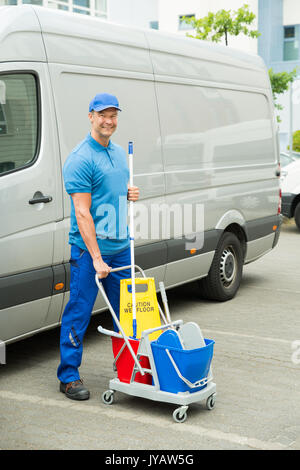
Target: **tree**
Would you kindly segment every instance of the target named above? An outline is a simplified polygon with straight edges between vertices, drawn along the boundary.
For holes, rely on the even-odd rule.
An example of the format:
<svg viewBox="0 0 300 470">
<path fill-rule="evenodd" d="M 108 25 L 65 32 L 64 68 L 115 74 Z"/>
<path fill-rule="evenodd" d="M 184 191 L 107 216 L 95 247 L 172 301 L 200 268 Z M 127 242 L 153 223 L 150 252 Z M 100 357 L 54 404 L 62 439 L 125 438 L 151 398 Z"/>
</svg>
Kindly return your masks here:
<svg viewBox="0 0 300 470">
<path fill-rule="evenodd" d="M 253 38 L 257 37 L 261 34 L 256 30 L 251 30 L 248 28 L 253 22 L 256 17 L 255 14 L 249 11 L 249 5 L 245 4 L 236 11 L 226 10 L 222 9 L 215 13 L 209 12 L 207 16 L 199 19 L 192 17 L 183 17 L 183 19 L 187 24 L 191 24 L 197 35 L 187 34 L 187 36 L 204 40 L 210 40 L 216 42 L 220 42 L 224 36 L 226 47 L 228 44 L 228 35 L 238 36 L 240 33 Z"/>
<path fill-rule="evenodd" d="M 298 71 L 297 67 L 290 72 L 284 72 L 274 73 L 272 68 L 269 69 L 269 76 L 271 84 L 273 97 L 274 106 L 279 111 L 283 109 L 283 106 L 278 103 L 277 102 L 278 95 L 283 93 L 288 90 L 292 83 L 295 79 L 297 75 Z M 280 116 L 277 116 L 277 122 L 281 122 Z"/>
</svg>

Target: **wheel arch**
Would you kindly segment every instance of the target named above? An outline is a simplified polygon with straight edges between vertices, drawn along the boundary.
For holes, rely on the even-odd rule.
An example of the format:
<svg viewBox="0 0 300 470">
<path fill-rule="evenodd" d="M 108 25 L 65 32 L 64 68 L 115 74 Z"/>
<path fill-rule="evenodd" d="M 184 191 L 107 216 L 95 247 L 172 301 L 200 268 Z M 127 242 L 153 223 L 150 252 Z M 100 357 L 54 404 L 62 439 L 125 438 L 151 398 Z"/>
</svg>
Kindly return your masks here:
<svg viewBox="0 0 300 470">
<path fill-rule="evenodd" d="M 245 259 L 247 248 L 247 238 L 245 230 L 238 224 L 236 223 L 232 223 L 223 231 L 226 232 L 230 232 L 234 234 L 238 238 L 240 242 L 242 247 L 243 255 L 244 259 Z"/>
<path fill-rule="evenodd" d="M 247 247 L 247 239 L 246 226 L 246 222 L 243 216 L 239 211 L 235 210 L 230 210 L 223 215 L 216 225 L 216 229 L 221 230 L 224 232 L 231 232 L 237 237 L 241 244 L 243 252 L 244 258 L 245 259 Z"/>
</svg>

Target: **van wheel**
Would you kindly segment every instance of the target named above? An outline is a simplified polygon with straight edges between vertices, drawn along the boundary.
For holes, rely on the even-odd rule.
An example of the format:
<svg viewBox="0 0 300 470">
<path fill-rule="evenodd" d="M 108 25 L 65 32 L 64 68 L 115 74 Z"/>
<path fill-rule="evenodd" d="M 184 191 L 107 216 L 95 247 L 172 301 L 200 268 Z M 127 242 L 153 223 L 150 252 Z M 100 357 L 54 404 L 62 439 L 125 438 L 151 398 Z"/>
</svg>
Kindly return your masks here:
<svg viewBox="0 0 300 470">
<path fill-rule="evenodd" d="M 240 285 L 243 267 L 243 253 L 240 241 L 238 239 L 232 232 L 225 232 L 222 236 L 217 247 L 209 273 L 206 277 L 198 281 L 202 298 L 203 297 L 212 300 L 225 301 L 232 299 L 235 295 Z"/>
<path fill-rule="evenodd" d="M 295 210 L 294 214 L 295 222 L 299 230 L 300 230 L 300 202 L 299 202 L 296 207 Z"/>
</svg>

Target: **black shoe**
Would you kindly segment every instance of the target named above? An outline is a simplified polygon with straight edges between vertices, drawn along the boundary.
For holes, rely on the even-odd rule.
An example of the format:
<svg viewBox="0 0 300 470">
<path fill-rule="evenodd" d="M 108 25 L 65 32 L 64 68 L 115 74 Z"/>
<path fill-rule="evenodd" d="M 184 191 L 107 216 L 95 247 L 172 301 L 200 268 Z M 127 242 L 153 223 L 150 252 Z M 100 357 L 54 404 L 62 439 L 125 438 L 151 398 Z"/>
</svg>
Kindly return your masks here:
<svg viewBox="0 0 300 470">
<path fill-rule="evenodd" d="M 68 398 L 75 400 L 85 400 L 89 399 L 90 395 L 90 392 L 84 386 L 82 380 L 78 380 L 76 381 L 70 382 L 65 384 L 61 382 L 60 385 L 60 391 L 65 394 Z"/>
</svg>

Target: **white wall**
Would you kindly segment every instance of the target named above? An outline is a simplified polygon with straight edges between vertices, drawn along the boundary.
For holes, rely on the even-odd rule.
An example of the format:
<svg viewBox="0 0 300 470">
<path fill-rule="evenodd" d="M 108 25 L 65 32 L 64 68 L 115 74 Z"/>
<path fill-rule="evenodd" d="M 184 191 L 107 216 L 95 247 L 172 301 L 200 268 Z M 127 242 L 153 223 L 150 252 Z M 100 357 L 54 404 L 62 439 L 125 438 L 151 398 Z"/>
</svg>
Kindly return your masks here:
<svg viewBox="0 0 300 470">
<path fill-rule="evenodd" d="M 277 102 L 282 105 L 284 109 L 279 113 L 279 115 L 282 121 L 279 125 L 279 130 L 281 135 L 282 141 L 285 141 L 281 149 L 286 151 L 286 147 L 289 143 L 289 134 L 290 112 L 290 91 L 288 91 L 283 94 L 279 96 Z M 299 111 L 300 103 L 300 79 L 293 83 L 292 105 L 293 113 L 293 132 L 300 129 L 300 115 Z"/>
<path fill-rule="evenodd" d="M 158 0 L 107 0 L 107 19 L 112 22 L 144 28 L 149 28 L 149 21 L 158 21 Z"/>
<path fill-rule="evenodd" d="M 300 1 L 298 0 L 284 0 L 283 5 L 283 24 L 286 25 L 290 25 L 299 24 L 300 22 Z"/>
</svg>

